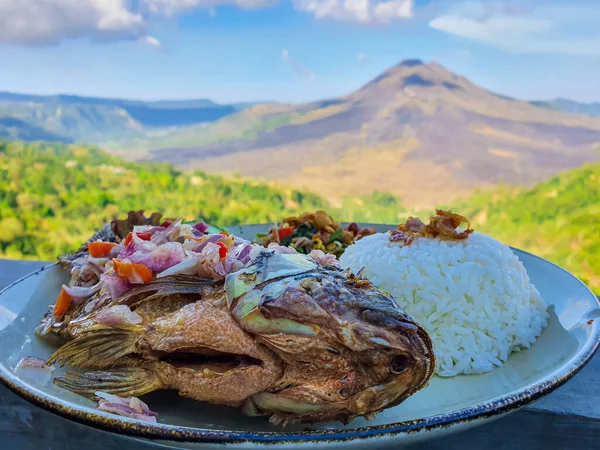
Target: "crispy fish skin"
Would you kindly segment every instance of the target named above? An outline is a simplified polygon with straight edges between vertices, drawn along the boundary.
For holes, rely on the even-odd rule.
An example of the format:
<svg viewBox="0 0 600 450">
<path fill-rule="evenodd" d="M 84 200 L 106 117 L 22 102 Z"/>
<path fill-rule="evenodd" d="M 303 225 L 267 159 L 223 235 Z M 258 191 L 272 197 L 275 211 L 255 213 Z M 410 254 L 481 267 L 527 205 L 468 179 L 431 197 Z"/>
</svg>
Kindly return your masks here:
<svg viewBox="0 0 600 450">
<path fill-rule="evenodd" d="M 160 318 L 145 326 L 128 326 L 116 327 L 98 326 L 83 333 L 79 339 L 65 345 L 62 349 L 67 363 L 76 367 L 94 367 L 111 368 L 81 375 L 73 373 L 56 380 L 58 385 L 81 394 L 91 396 L 98 390 L 125 395 L 139 395 L 158 389 L 176 389 L 181 395 L 197 400 L 237 407 L 247 398 L 270 387 L 282 376 L 282 362 L 267 349 L 257 344 L 254 339 L 240 328 L 227 311 L 225 303 L 216 304 L 206 301 L 198 301 Z M 131 367 L 111 367 L 122 362 L 122 358 L 133 353 L 144 356 Z M 125 365 L 135 360 L 125 359 Z M 52 356 L 48 363 L 55 362 Z"/>
<path fill-rule="evenodd" d="M 426 385 L 435 367 L 432 343 L 426 332 L 401 310 L 392 297 L 378 290 L 367 280 L 334 267 L 322 266 L 305 255 L 276 253 L 264 250 L 243 269 L 227 276 L 224 287 L 193 303 L 139 326 L 92 326 L 57 351 L 47 362 L 68 364 L 75 367 L 101 369 L 81 374 L 71 373 L 54 381 L 61 386 L 89 397 L 99 390 L 122 395 L 136 395 L 158 389 L 171 388 L 190 398 L 241 407 L 247 415 L 269 415 L 272 423 L 313 422 L 336 420 L 347 422 L 357 416 L 370 417 L 385 408 L 396 405 Z"/>
<path fill-rule="evenodd" d="M 96 324 L 95 317 L 104 309 L 119 305 L 126 305 L 144 318 L 145 324 L 161 316 L 175 311 L 184 305 L 195 302 L 200 298 L 211 298 L 211 296 L 220 295 L 222 288 L 212 280 L 188 275 L 174 275 L 156 279 L 144 284 L 135 286 L 114 301 L 107 292 L 101 291 L 96 295 L 101 296 L 108 296 L 105 301 L 105 306 L 90 313 L 85 312 L 85 302 L 73 310 L 70 317 L 61 326 L 54 329 L 52 333 L 46 333 L 41 336 L 45 339 L 56 338 L 60 345 L 78 336 L 82 332 Z"/>
</svg>

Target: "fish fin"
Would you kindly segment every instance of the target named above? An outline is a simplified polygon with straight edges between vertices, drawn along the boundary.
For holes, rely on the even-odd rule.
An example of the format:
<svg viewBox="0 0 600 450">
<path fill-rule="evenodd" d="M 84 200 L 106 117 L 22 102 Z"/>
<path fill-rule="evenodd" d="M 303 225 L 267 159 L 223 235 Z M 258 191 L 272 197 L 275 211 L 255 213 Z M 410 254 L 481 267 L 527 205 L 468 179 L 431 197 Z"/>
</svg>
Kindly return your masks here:
<svg viewBox="0 0 600 450">
<path fill-rule="evenodd" d="M 112 366 L 122 357 L 135 352 L 135 346 L 140 334 L 145 328 L 141 326 L 130 325 L 122 326 L 110 326 L 98 325 L 89 328 L 73 340 L 67 343 L 54 352 L 47 361 L 45 365 L 52 365 L 59 364 L 63 366 L 67 364 L 76 368 L 102 368 Z"/>
<path fill-rule="evenodd" d="M 124 367 L 107 370 L 98 370 L 81 373 L 73 372 L 68 372 L 62 377 L 54 378 L 53 383 L 60 387 L 81 395 L 91 398 L 95 398 L 95 393 L 99 391 L 120 396 L 120 397 L 139 396 L 149 392 L 163 388 L 163 386 L 154 372 L 146 367 Z"/>
</svg>

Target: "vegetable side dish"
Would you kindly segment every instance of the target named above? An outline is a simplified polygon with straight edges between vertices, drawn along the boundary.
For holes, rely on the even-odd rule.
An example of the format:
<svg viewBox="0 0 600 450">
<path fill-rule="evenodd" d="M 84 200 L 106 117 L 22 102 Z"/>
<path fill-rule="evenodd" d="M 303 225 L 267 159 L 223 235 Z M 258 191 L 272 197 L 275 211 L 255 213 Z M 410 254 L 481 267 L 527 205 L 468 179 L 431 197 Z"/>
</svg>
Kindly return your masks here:
<svg viewBox="0 0 600 450">
<path fill-rule="evenodd" d="M 266 247 L 272 243 L 293 248 L 300 253 L 308 254 L 313 250 L 319 250 L 339 257 L 348 246 L 364 237 L 376 233 L 373 228 L 360 227 L 355 223 L 351 223 L 343 227 L 337 222 L 325 211 L 321 210 L 312 213 L 305 213 L 297 217 L 290 217 L 283 220 L 281 225 L 273 227 L 268 234 L 257 234 L 257 241 Z"/>
</svg>

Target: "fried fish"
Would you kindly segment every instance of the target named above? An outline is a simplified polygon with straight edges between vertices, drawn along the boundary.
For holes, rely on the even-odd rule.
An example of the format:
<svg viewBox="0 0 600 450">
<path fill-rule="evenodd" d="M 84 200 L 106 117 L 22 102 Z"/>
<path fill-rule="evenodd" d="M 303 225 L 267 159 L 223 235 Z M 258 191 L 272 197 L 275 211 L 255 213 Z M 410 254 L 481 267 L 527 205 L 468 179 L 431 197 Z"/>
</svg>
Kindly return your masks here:
<svg viewBox="0 0 600 450">
<path fill-rule="evenodd" d="M 435 369 L 435 358 L 428 334 L 400 308 L 392 297 L 378 290 L 366 279 L 343 271 L 336 266 L 325 266 L 305 255 L 277 253 L 266 249 L 261 251 L 242 269 L 228 275 L 223 282 L 211 284 L 199 278 L 197 293 L 182 297 L 170 307 L 154 309 L 152 302 L 157 300 L 155 287 L 135 287 L 126 301 L 141 317 L 139 324 L 113 325 L 99 324 L 88 318 L 85 324 L 73 324 L 73 340 L 60 347 L 48 360 L 48 364 L 66 364 L 87 372 L 70 372 L 54 381 L 57 385 L 92 398 L 97 390 L 123 396 L 139 395 L 159 389 L 175 389 L 183 396 L 202 401 L 240 407 L 246 415 L 268 415 L 272 423 L 314 422 L 335 420 L 346 422 L 357 416 L 369 417 L 384 409 L 398 404 L 427 384 Z M 169 301 L 169 294 L 162 296 L 161 304 Z M 154 295 L 149 304 L 144 301 Z"/>
</svg>

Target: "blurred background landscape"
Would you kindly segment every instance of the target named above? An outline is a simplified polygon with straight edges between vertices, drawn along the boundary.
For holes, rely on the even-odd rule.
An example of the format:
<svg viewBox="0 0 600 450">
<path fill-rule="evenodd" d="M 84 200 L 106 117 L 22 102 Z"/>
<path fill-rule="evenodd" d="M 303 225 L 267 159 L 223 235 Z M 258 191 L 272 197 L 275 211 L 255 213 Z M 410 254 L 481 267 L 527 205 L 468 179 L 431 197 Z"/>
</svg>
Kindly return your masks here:
<svg viewBox="0 0 600 450">
<path fill-rule="evenodd" d="M 186 219 L 201 218 L 218 226 L 279 221 L 288 215 L 323 208 L 342 221 L 399 223 L 411 214 L 427 218 L 437 206 L 451 209 L 470 218 L 475 229 L 565 266 L 600 294 L 600 235 L 597 224 L 600 217 L 600 35 L 600 6 L 591 1 L 574 4 L 564 1 L 505 1 L 473 2 L 390 0 L 254 1 L 152 0 L 107 2 L 52 0 L 32 13 L 20 3 L 0 1 L 0 89 L 0 257 L 50 260 L 75 249 L 103 224 L 136 208 Z"/>
</svg>

